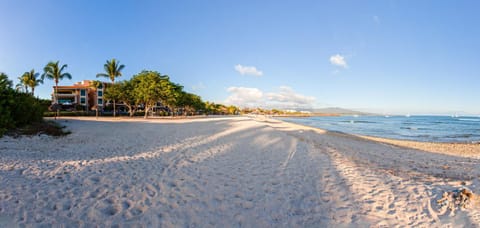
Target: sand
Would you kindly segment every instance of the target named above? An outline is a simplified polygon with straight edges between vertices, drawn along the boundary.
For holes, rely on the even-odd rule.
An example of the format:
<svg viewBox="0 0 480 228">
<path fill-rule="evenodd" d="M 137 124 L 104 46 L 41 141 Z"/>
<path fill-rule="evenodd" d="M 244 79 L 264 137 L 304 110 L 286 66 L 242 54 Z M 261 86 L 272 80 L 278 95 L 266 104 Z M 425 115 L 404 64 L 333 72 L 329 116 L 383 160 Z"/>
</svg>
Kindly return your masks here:
<svg viewBox="0 0 480 228">
<path fill-rule="evenodd" d="M 359 137 L 334 133 L 266 118 L 232 117 L 226 118 L 183 119 L 160 119 L 98 118 L 62 118 L 58 121 L 66 126 L 73 134 L 58 138 L 43 135 L 17 138 L 6 137 L 0 138 L 0 227 L 22 226 L 33 227 L 45 226 L 82 227 L 104 226 L 135 227 L 332 227 L 389 227 L 402 226 L 435 227 L 480 227 L 480 210 L 478 204 L 465 211 L 440 211 L 436 202 L 444 192 L 465 186 L 480 194 L 479 145 L 420 143 Z"/>
</svg>

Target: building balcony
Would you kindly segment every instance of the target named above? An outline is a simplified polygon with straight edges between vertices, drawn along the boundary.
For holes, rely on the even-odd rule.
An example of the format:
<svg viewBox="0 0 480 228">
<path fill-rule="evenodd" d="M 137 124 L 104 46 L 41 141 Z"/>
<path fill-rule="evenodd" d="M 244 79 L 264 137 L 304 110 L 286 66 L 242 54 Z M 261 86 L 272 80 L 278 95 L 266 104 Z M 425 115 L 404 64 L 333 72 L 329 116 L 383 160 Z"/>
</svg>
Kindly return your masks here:
<svg viewBox="0 0 480 228">
<path fill-rule="evenodd" d="M 57 97 L 74 97 L 78 95 L 75 94 L 57 94 Z"/>
</svg>

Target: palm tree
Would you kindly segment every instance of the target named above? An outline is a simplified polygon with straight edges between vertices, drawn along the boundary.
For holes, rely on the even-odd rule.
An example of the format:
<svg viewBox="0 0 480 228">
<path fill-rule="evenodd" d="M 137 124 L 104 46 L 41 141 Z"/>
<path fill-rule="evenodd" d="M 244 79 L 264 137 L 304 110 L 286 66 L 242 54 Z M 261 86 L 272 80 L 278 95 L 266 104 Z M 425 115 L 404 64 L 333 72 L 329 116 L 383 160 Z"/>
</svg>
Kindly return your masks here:
<svg viewBox="0 0 480 228">
<path fill-rule="evenodd" d="M 36 73 L 33 68 L 30 72 L 25 72 L 23 76 L 27 78 L 27 84 L 31 89 L 31 93 L 33 97 L 35 88 L 36 87 L 40 84 L 43 84 L 43 79 L 41 78 L 37 78 L 39 77 L 39 73 Z"/>
<path fill-rule="evenodd" d="M 102 83 L 100 82 L 101 81 L 96 80 L 92 81 L 89 87 L 95 90 L 96 93 L 98 88 Z M 96 116 L 97 120 L 98 118 L 98 104 L 95 104 Z M 87 106 L 88 108 L 88 103 Z"/>
<path fill-rule="evenodd" d="M 119 65 L 119 61 L 115 61 L 117 60 L 113 58 L 111 61 L 108 60 L 107 59 L 106 64 L 104 64 L 104 68 L 106 73 L 99 73 L 95 76 L 98 77 L 105 77 L 109 78 L 112 82 L 113 85 L 114 83 L 116 78 L 122 75 L 121 70 L 126 66 L 122 65 Z M 113 101 L 113 112 L 114 118 L 116 115 L 116 107 L 115 98 Z"/>
<path fill-rule="evenodd" d="M 26 74 L 27 72 L 22 75 L 23 76 L 18 77 L 19 82 L 16 86 L 16 90 L 19 91 L 23 91 L 27 93 L 29 92 L 28 89 L 28 75 Z"/>
<path fill-rule="evenodd" d="M 49 80 L 50 79 L 54 80 L 55 84 L 54 99 L 54 105 L 58 103 L 57 90 L 59 80 L 61 80 L 65 78 L 71 79 L 72 78 L 71 74 L 67 73 L 63 73 L 63 71 L 67 66 L 67 64 L 65 64 L 60 67 L 59 65 L 59 61 L 55 62 L 51 61 L 44 68 L 44 72 L 42 75 L 42 81 L 46 76 Z M 55 120 L 59 113 L 59 109 L 57 109 L 57 113 L 55 117 Z"/>
</svg>

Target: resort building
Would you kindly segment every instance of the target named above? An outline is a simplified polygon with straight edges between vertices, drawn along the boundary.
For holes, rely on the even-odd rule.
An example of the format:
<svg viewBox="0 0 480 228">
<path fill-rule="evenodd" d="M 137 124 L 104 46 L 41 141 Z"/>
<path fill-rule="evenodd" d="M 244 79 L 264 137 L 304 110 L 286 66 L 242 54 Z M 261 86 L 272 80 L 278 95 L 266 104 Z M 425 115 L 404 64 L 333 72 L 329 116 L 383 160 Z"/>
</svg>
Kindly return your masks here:
<svg viewBox="0 0 480 228">
<path fill-rule="evenodd" d="M 96 89 L 93 85 L 93 80 L 84 80 L 73 85 L 69 86 L 53 86 L 52 101 L 53 104 L 57 103 L 61 105 L 61 110 L 82 110 L 86 111 L 93 110 L 98 107 L 98 110 L 103 110 L 106 103 L 103 96 L 105 87 L 111 83 L 102 82 Z M 57 95 L 55 98 L 55 89 L 57 89 Z"/>
</svg>

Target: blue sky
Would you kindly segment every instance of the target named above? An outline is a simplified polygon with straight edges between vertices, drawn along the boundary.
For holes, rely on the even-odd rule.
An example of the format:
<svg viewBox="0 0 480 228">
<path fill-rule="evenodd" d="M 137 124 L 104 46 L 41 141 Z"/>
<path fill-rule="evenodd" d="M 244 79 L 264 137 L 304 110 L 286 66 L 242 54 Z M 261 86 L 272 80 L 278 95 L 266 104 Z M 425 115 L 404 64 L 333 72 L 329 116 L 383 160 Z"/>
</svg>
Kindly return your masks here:
<svg viewBox="0 0 480 228">
<path fill-rule="evenodd" d="M 258 106 L 288 108 L 325 107 L 332 106 L 384 113 L 442 113 L 446 114 L 461 113 L 480 114 L 480 31 L 478 27 L 480 2 L 475 1 L 221 1 L 53 1 L 0 0 L 0 72 L 4 72 L 12 79 L 33 68 L 40 72 L 48 61 L 57 60 L 68 65 L 67 69 L 74 79 L 61 81 L 61 86 L 87 79 L 95 79 L 95 75 L 103 70 L 103 65 L 107 59 L 115 58 L 127 66 L 119 80 L 128 79 L 143 69 L 154 70 L 170 76 L 173 81 L 184 85 L 186 90 L 200 95 L 205 100 L 244 106 Z M 50 98 L 53 82 L 47 81 L 35 90 L 40 97 Z"/>
</svg>

